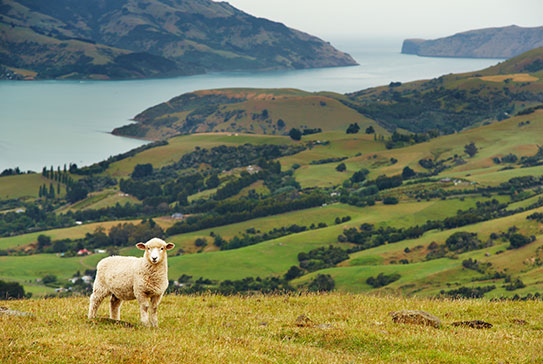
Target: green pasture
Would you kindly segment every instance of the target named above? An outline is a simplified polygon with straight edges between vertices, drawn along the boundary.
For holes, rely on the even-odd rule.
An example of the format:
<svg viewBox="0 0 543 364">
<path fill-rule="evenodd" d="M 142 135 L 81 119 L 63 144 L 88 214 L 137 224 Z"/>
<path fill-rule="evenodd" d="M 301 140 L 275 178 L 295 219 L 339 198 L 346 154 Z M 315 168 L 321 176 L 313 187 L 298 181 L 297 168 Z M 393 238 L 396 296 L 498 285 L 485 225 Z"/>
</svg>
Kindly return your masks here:
<svg viewBox="0 0 543 364">
<path fill-rule="evenodd" d="M 57 191 L 57 182 L 43 177 L 41 174 L 33 173 L 31 174 L 26 174 L 10 176 L 0 177 L 0 199 L 12 199 L 28 197 L 37 198 L 39 194 L 39 189 L 44 183 L 49 190 L 50 183 L 52 183 L 55 189 L 55 194 Z M 65 187 L 61 185 L 61 196 L 65 191 Z"/>
<path fill-rule="evenodd" d="M 204 134 L 196 134 L 174 137 L 168 140 L 168 145 L 152 148 L 144 151 L 136 155 L 111 164 L 106 172 L 108 174 L 119 177 L 130 175 L 137 164 L 142 164 L 151 163 L 153 167 L 158 168 L 177 162 L 183 155 L 194 151 L 195 147 L 206 148 L 210 148 L 221 145 L 226 145 L 233 146 L 247 143 L 256 144 L 287 144 L 294 143 L 289 137 L 240 134 L 234 133 L 208 133 Z"/>
<path fill-rule="evenodd" d="M 306 251 L 319 247 L 337 243 L 337 237 L 345 228 L 359 225 L 364 222 L 397 227 L 402 227 L 425 223 L 429 218 L 436 219 L 452 215 L 460 208 L 466 208 L 475 204 L 476 199 L 466 199 L 465 201 L 455 200 L 412 203 L 405 203 L 393 206 L 374 206 L 361 209 L 339 204 L 253 220 L 247 222 L 175 236 L 168 239 L 184 249 L 194 249 L 194 240 L 199 237 L 206 238 L 210 246 L 214 240 L 208 235 L 211 231 L 224 237 L 230 237 L 240 234 L 250 227 L 256 227 L 263 232 L 278 226 L 285 226 L 295 223 L 307 226 L 311 221 L 316 222 L 323 221 L 328 223 L 329 227 L 304 232 L 283 237 L 251 246 L 229 251 L 207 252 L 170 258 L 170 269 L 174 277 L 184 274 L 213 279 L 238 279 L 247 276 L 264 276 L 283 273 L 291 266 L 297 264 L 297 254 L 302 251 Z M 348 215 L 352 217 L 351 221 L 335 225 L 326 221 L 333 221 L 336 216 L 342 217 Z M 284 218 L 285 224 L 277 223 Z"/>
<path fill-rule="evenodd" d="M 123 193 L 116 189 L 108 189 L 96 193 L 92 193 L 86 198 L 73 204 L 64 207 L 58 210 L 59 213 L 64 213 L 68 211 L 80 211 L 90 209 L 98 209 L 112 207 L 118 203 L 122 205 L 127 203 L 134 204 L 139 204 L 140 202 L 137 198 Z"/>
<path fill-rule="evenodd" d="M 120 220 L 118 221 L 109 221 L 72 226 L 72 227 L 56 229 L 19 235 L 11 237 L 6 237 L 0 238 L 0 250 L 12 249 L 37 242 L 37 237 L 42 234 L 51 237 L 52 240 L 73 239 L 83 238 L 86 233 L 92 233 L 101 227 L 107 232 L 114 226 L 124 223 L 130 223 L 137 224 L 142 220 Z M 154 219 L 158 224 L 164 228 L 166 228 L 172 225 L 173 221 L 166 219 Z"/>
</svg>

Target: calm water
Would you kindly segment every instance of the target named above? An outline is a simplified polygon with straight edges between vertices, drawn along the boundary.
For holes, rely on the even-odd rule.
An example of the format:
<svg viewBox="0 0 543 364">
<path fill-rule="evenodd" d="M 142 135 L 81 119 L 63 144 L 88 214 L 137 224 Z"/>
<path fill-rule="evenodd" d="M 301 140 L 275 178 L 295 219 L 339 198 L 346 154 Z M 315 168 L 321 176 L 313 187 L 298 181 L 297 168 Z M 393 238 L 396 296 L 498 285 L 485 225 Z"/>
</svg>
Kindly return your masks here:
<svg viewBox="0 0 543 364">
<path fill-rule="evenodd" d="M 43 166 L 57 166 L 74 162 L 80 166 L 90 164 L 141 145 L 143 141 L 113 136 L 109 133 L 113 128 L 127 124 L 131 118 L 148 107 L 183 93 L 203 89 L 231 87 L 297 88 L 309 91 L 322 91 L 351 92 L 396 81 L 402 82 L 436 77 L 444 74 L 477 70 L 495 64 L 501 60 L 487 59 L 432 58 L 400 54 L 401 41 L 387 41 L 378 45 L 365 41 L 351 41 L 332 42 L 336 47 L 350 53 L 358 62 L 360 66 L 306 70 L 250 73 L 223 73 L 166 79 L 135 81 L 46 81 L 24 82 L 0 81 L 0 169 L 19 167 L 23 170 L 40 171 Z"/>
</svg>

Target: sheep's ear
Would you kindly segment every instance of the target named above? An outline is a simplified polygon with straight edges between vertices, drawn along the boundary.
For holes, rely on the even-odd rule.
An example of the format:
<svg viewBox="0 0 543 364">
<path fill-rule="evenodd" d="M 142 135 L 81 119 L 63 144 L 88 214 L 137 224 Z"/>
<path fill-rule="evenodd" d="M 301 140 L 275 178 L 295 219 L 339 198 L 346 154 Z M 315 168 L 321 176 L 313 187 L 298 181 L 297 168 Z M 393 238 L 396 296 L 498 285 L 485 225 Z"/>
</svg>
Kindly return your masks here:
<svg viewBox="0 0 543 364">
<path fill-rule="evenodd" d="M 146 248 L 145 244 L 140 242 L 141 243 L 136 244 L 136 247 L 141 250 L 146 250 Z"/>
<path fill-rule="evenodd" d="M 167 243 L 166 248 L 166 250 L 170 250 L 174 248 L 176 246 L 172 243 Z"/>
</svg>

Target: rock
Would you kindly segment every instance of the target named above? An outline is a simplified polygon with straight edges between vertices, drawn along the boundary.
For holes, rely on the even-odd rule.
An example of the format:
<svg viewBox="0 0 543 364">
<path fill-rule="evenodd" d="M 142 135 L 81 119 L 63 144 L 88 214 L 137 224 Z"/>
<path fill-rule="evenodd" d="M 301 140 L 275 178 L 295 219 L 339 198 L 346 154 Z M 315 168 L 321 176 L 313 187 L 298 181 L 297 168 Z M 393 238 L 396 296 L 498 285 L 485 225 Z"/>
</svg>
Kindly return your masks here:
<svg viewBox="0 0 543 364">
<path fill-rule="evenodd" d="M 309 317 L 304 314 L 302 314 L 297 318 L 295 322 L 296 326 L 301 327 L 308 327 L 313 326 L 313 322 Z"/>
<path fill-rule="evenodd" d="M 441 323 L 440 319 L 435 316 L 423 311 L 411 310 L 405 310 L 401 311 L 397 311 L 388 313 L 392 318 L 393 322 L 398 323 L 403 323 L 414 324 L 424 326 L 431 326 L 437 328 L 441 327 Z"/>
<path fill-rule="evenodd" d="M 17 316 L 22 316 L 35 317 L 35 315 L 31 313 L 13 310 L 9 309 L 6 307 L 0 307 L 0 315 Z"/>
<path fill-rule="evenodd" d="M 452 325 L 456 327 L 461 326 L 469 327 L 479 329 L 492 328 L 493 326 L 492 324 L 479 320 L 473 320 L 469 321 L 465 321 L 453 322 Z"/>
</svg>

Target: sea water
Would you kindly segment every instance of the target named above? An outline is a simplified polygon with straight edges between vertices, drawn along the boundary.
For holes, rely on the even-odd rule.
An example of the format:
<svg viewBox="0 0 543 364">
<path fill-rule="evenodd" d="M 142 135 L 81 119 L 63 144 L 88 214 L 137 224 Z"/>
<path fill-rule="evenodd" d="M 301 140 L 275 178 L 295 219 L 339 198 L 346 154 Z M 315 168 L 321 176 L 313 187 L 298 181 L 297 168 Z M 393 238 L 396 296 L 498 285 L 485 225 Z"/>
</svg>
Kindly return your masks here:
<svg viewBox="0 0 543 364">
<path fill-rule="evenodd" d="M 81 166 L 88 165 L 144 144 L 146 141 L 115 136 L 109 133 L 116 127 L 128 124 L 135 115 L 149 107 L 184 93 L 203 89 L 241 87 L 270 88 L 296 88 L 308 91 L 333 91 L 342 93 L 351 92 L 399 81 L 403 82 L 437 77 L 444 74 L 471 71 L 485 68 L 501 61 L 496 59 L 435 58 L 400 54 L 401 40 L 374 41 L 362 40 L 336 40 L 332 45 L 351 54 L 359 64 L 358 66 L 286 71 L 256 72 L 228 72 L 164 79 L 121 81 L 0 81 L 0 173 L 3 169 L 18 167 L 22 170 L 40 171 L 45 166 L 62 166 L 71 162 Z"/>
</svg>

